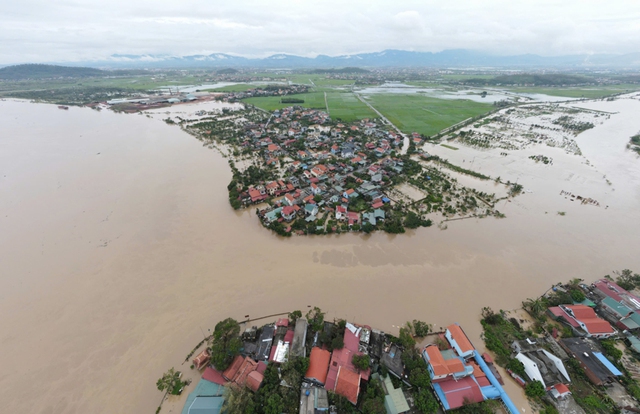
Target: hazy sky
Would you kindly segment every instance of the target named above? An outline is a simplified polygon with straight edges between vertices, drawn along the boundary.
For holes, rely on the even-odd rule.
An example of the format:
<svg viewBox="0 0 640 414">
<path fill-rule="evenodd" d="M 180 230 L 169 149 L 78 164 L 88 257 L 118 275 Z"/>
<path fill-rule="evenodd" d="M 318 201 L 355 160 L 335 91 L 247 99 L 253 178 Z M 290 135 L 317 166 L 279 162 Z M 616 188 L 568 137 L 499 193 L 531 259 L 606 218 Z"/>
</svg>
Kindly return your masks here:
<svg viewBox="0 0 640 414">
<path fill-rule="evenodd" d="M 173 0 L 0 0 L 0 63 L 94 60 L 105 58 L 113 54 L 205 54 L 219 52 L 259 57 L 281 52 L 309 56 L 320 54 L 335 55 L 395 49 L 438 52 L 444 49 L 461 48 L 501 54 L 534 53 L 544 55 L 583 53 L 628 53 L 640 51 L 640 2 L 636 0 L 552 0 L 411 1 L 395 0 L 382 1 L 246 0 Z"/>
</svg>

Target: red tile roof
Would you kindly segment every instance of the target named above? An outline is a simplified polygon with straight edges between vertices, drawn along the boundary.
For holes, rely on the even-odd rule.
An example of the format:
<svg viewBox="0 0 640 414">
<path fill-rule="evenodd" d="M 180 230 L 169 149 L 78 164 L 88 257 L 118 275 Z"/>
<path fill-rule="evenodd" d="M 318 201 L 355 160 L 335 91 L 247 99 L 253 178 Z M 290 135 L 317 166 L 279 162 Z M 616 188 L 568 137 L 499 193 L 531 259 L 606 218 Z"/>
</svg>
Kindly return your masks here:
<svg viewBox="0 0 640 414">
<path fill-rule="evenodd" d="M 207 367 L 204 372 L 201 378 L 216 384 L 223 385 L 227 384 L 227 381 L 223 376 L 221 372 L 214 369 L 210 367 Z"/>
<path fill-rule="evenodd" d="M 613 334 L 615 331 L 608 322 L 598 317 L 595 312 L 591 307 L 583 305 L 573 305 L 565 307 L 572 310 L 575 318 L 576 319 L 584 324 L 590 334 Z"/>
<path fill-rule="evenodd" d="M 358 403 L 357 402 L 360 389 L 360 375 L 349 369 L 341 366 L 338 373 L 335 391 L 337 394 L 341 395 L 347 399 L 354 404 Z"/>
<path fill-rule="evenodd" d="M 462 372 L 465 370 L 464 365 L 458 358 L 454 358 L 446 360 L 444 358 L 437 346 L 427 346 L 425 350 L 429 357 L 429 362 L 436 376 L 447 376 L 456 373 Z"/>
<path fill-rule="evenodd" d="M 194 361 L 192 361 L 195 366 L 197 370 L 199 370 L 203 367 L 206 366 L 210 359 L 210 353 L 209 355 L 208 349 L 205 349 L 192 360 Z"/>
<path fill-rule="evenodd" d="M 234 380 L 238 385 L 243 385 L 245 384 L 250 373 L 256 370 L 257 366 L 257 362 L 249 357 L 245 357 L 245 358 Z"/>
<path fill-rule="evenodd" d="M 266 371 L 267 365 L 264 361 L 260 361 L 257 366 L 256 371 L 262 374 Z"/>
<path fill-rule="evenodd" d="M 289 319 L 287 318 L 280 318 L 276 323 L 276 327 L 288 327 L 289 323 Z"/>
<path fill-rule="evenodd" d="M 438 383 L 445 395 L 451 410 L 461 407 L 467 403 L 478 403 L 483 401 L 484 399 L 479 386 L 472 377 L 465 377 L 458 380 L 451 380 L 444 382 Z"/>
<path fill-rule="evenodd" d="M 452 337 L 456 342 L 458 346 L 463 353 L 474 350 L 475 349 L 460 326 L 456 324 L 452 324 L 446 328 L 449 330 Z"/>
<path fill-rule="evenodd" d="M 256 392 L 259 388 L 264 378 L 263 374 L 257 371 L 253 371 L 248 374 L 248 375 L 246 379 L 246 384 L 252 391 Z"/>
<path fill-rule="evenodd" d="M 238 372 L 244 361 L 244 358 L 238 354 L 228 368 L 222 373 L 223 377 L 229 381 L 234 381 L 235 377 L 237 376 Z"/>
<path fill-rule="evenodd" d="M 568 387 L 564 384 L 560 383 L 553 386 L 560 394 L 570 393 L 570 391 Z"/>
<path fill-rule="evenodd" d="M 314 379 L 320 383 L 324 384 L 326 380 L 330 361 L 331 357 L 331 353 L 318 347 L 313 347 L 310 354 L 309 367 L 305 375 L 305 377 L 310 379 Z"/>
</svg>

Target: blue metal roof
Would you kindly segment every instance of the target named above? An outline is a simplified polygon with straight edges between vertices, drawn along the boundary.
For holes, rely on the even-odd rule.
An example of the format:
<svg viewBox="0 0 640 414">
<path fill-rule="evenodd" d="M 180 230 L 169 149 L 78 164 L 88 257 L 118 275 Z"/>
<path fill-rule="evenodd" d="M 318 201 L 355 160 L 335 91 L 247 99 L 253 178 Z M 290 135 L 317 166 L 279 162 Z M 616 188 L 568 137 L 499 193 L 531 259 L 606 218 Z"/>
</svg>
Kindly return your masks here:
<svg viewBox="0 0 640 414">
<path fill-rule="evenodd" d="M 606 367 L 613 375 L 618 376 L 622 376 L 623 374 L 600 352 L 593 352 L 593 356 L 594 354 L 602 364 L 606 366 Z"/>
</svg>

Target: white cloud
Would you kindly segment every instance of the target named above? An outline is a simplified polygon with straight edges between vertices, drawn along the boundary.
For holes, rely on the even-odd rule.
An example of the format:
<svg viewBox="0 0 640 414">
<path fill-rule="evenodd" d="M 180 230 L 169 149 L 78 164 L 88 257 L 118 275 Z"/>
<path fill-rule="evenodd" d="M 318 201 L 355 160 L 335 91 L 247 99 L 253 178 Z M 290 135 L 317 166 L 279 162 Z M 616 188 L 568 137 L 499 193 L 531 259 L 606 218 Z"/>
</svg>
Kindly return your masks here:
<svg viewBox="0 0 640 414">
<path fill-rule="evenodd" d="M 532 53 L 546 55 L 589 53 L 637 53 L 640 34 L 640 10 L 634 1 L 612 0 L 605 2 L 574 0 L 546 0 L 519 2 L 500 0 L 444 2 L 427 0 L 395 1 L 279 0 L 252 0 L 216 1 L 112 0 L 106 3 L 87 0 L 68 0 L 61 2 L 38 0 L 23 0 L 3 4 L 0 20 L 0 64 L 33 61 L 63 61 L 105 58 L 112 54 L 187 54 L 219 52 L 258 56 L 281 52 L 310 56 L 321 54 L 331 55 L 378 51 L 390 48 L 434 52 L 446 49 L 461 48 L 501 54 Z"/>
</svg>

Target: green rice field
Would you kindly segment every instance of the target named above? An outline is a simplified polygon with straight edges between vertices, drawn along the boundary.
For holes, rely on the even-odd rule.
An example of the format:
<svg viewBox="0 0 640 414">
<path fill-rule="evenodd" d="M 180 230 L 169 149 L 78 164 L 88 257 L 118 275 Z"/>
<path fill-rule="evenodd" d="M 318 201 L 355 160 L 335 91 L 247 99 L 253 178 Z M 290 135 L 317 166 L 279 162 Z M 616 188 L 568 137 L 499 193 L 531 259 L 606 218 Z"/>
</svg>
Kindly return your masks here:
<svg viewBox="0 0 640 414">
<path fill-rule="evenodd" d="M 374 107 L 405 133 L 416 132 L 427 135 L 434 135 L 443 129 L 469 118 L 486 113 L 495 108 L 490 104 L 479 103 L 469 100 L 454 100 L 433 98 L 419 94 L 404 95 L 400 94 L 372 94 L 365 98 Z"/>
</svg>

